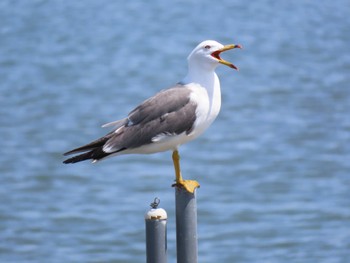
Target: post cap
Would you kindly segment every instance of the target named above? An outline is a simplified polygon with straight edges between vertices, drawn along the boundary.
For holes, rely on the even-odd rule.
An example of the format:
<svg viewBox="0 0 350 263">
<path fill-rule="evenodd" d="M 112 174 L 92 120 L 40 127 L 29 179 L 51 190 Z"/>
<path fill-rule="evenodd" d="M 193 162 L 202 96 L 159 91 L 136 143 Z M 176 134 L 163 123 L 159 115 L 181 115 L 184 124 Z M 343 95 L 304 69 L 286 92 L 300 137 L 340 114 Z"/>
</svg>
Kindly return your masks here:
<svg viewBox="0 0 350 263">
<path fill-rule="evenodd" d="M 155 209 L 153 208 L 151 209 L 145 213 L 145 219 L 148 220 L 163 220 L 167 219 L 167 214 L 165 210 L 161 208 L 157 208 Z"/>
<path fill-rule="evenodd" d="M 146 212 L 145 217 L 146 220 L 163 220 L 167 219 L 167 214 L 165 210 L 161 208 L 158 208 L 159 202 L 160 204 L 160 200 L 157 196 L 151 204 L 150 203 L 151 208 L 150 210 Z"/>
</svg>

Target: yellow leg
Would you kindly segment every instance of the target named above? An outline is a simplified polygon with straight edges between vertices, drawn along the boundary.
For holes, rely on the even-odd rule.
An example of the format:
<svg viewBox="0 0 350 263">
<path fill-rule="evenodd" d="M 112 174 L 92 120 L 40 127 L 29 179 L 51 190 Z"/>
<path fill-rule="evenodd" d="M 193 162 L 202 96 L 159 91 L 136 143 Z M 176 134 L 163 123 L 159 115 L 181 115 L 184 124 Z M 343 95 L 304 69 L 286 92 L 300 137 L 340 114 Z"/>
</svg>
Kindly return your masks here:
<svg viewBox="0 0 350 263">
<path fill-rule="evenodd" d="M 184 180 L 182 177 L 180 169 L 180 157 L 177 149 L 176 151 L 173 151 L 172 157 L 174 165 L 176 178 L 176 182 L 173 186 L 183 187 L 185 189 L 189 192 L 192 193 L 194 193 L 195 189 L 201 186 L 199 184 L 197 181 L 193 180 Z"/>
</svg>

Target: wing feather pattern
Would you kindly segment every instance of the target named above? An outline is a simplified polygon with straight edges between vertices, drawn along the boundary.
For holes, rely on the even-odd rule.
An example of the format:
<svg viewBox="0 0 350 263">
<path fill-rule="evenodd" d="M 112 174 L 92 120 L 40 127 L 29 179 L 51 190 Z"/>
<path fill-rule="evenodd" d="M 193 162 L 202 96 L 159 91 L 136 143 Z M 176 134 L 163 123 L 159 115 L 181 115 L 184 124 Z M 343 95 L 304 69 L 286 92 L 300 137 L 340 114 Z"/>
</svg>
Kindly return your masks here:
<svg viewBox="0 0 350 263">
<path fill-rule="evenodd" d="M 188 135 L 193 128 L 196 117 L 196 110 L 197 106 L 194 102 L 190 100 L 190 96 L 191 90 L 179 84 L 174 87 L 160 92 L 154 96 L 146 100 L 128 114 L 128 118 L 108 124 L 104 125 L 105 127 L 116 126 L 114 130 L 103 137 L 88 144 L 65 153 L 65 155 L 81 152 L 86 152 L 66 160 L 65 163 L 70 163 L 77 162 L 89 159 L 98 160 L 105 158 L 109 155 L 129 149 L 140 147 L 146 144 L 152 143 L 152 139 L 162 134 L 171 135 L 181 134 L 185 131 Z"/>
</svg>

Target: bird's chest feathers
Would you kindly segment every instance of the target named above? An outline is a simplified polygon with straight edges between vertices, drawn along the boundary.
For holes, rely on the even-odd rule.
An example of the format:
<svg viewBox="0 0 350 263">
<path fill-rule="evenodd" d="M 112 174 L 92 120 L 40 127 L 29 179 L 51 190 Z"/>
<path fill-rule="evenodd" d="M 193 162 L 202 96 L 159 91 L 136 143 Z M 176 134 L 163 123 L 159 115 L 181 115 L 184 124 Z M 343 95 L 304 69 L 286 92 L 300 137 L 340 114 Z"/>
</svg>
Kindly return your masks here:
<svg viewBox="0 0 350 263">
<path fill-rule="evenodd" d="M 196 114 L 196 120 L 194 126 L 197 127 L 201 134 L 210 124 L 214 121 L 218 114 L 220 110 L 221 104 L 221 99 L 220 88 L 216 89 L 215 87 L 212 89 L 207 89 L 198 84 L 190 88 L 194 91 L 191 95 L 191 100 L 197 105 Z"/>
</svg>

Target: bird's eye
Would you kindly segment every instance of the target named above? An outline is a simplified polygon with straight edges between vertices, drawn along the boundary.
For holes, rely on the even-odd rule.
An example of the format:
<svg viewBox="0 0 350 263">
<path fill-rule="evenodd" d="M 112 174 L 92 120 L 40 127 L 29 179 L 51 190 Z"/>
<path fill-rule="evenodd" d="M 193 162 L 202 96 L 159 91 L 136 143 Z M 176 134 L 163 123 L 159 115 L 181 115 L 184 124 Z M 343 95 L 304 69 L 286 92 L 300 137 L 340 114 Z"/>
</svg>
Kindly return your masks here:
<svg viewBox="0 0 350 263">
<path fill-rule="evenodd" d="M 203 48 L 208 49 L 212 48 L 211 47 L 210 45 L 207 45 Z"/>
</svg>

